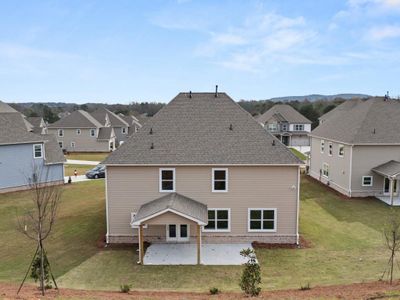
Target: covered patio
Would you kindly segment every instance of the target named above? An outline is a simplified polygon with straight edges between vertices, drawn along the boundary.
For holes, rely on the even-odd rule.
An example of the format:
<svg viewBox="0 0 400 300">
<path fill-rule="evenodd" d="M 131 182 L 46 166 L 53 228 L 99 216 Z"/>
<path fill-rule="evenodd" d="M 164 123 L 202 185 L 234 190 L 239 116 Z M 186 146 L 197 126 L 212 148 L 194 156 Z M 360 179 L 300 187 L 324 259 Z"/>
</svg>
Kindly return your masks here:
<svg viewBox="0 0 400 300">
<path fill-rule="evenodd" d="M 400 162 L 393 160 L 390 161 L 374 168 L 373 167 L 372 171 L 384 177 L 384 181 L 383 188 L 382 192 L 375 194 L 375 197 L 389 205 L 394 206 L 400 206 L 399 184 L 400 176 Z"/>
<path fill-rule="evenodd" d="M 138 210 L 131 223 L 132 227 L 138 228 L 139 251 L 139 263 L 144 264 L 154 262 L 154 257 L 158 256 L 160 261 L 166 258 L 166 252 L 161 251 L 163 248 L 168 249 L 170 253 L 176 253 L 170 255 L 171 259 L 176 256 L 180 257 L 191 264 L 202 264 L 202 244 L 201 237 L 202 227 L 206 225 L 208 221 L 208 213 L 206 205 L 177 193 L 168 193 L 167 195 L 144 204 Z M 145 259 L 145 255 L 144 242 L 145 238 L 144 233 L 144 228 L 150 226 L 164 226 L 165 230 L 165 244 L 155 244 L 150 246 L 147 251 L 148 259 Z M 196 244 L 192 243 L 182 244 L 182 242 L 190 242 L 191 236 L 195 236 Z"/>
</svg>

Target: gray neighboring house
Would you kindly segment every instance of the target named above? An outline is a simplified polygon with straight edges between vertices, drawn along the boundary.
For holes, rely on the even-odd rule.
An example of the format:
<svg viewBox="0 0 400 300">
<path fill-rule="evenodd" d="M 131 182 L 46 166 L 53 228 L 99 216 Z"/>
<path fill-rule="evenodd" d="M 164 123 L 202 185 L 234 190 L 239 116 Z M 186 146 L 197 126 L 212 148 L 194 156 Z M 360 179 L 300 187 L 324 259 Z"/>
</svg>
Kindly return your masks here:
<svg viewBox="0 0 400 300">
<path fill-rule="evenodd" d="M 103 162 L 106 166 L 106 193 L 107 243 L 140 243 L 140 261 L 143 262 L 144 249 L 143 242 L 162 243 L 197 243 L 197 262 L 201 263 L 201 243 L 236 243 L 258 241 L 272 243 L 298 243 L 299 190 L 301 161 L 273 136 L 262 128 L 249 113 L 244 110 L 225 93 L 180 93 L 172 101 L 146 122 L 140 130 Z"/>
<path fill-rule="evenodd" d="M 60 184 L 64 184 L 64 163 L 65 159 L 61 151 L 58 146 L 57 142 L 53 136 L 36 134 L 32 132 L 31 125 L 22 114 L 14 110 L 7 109 L 5 103 L 0 102 L 0 193 L 9 192 L 29 188 L 28 184 L 34 173 L 40 174 L 40 183 Z"/>
<path fill-rule="evenodd" d="M 261 125 L 275 136 L 285 145 L 296 149 L 304 153 L 310 151 L 310 140 L 308 135 L 311 131 L 311 124 L 313 123 L 293 108 L 292 106 L 284 104 L 277 104 L 255 119 L 261 124 Z"/>
<path fill-rule="evenodd" d="M 105 108 L 100 108 L 91 113 L 81 110 L 74 111 L 56 122 L 48 125 L 48 133 L 55 134 L 61 148 L 69 152 L 108 152 L 113 151 L 127 140 L 140 126 L 139 122 L 134 122 L 129 119 L 126 120 Z"/>
<path fill-rule="evenodd" d="M 43 135 L 48 133 L 47 129 L 47 125 L 43 118 L 41 117 L 26 117 L 26 119 L 32 126 L 31 125 L 31 130 L 35 133 L 39 134 L 43 134 Z"/>
<path fill-rule="evenodd" d="M 381 98 L 373 98 L 366 100 L 349 100 L 340 105 L 325 116 L 320 117 L 320 125 L 311 132 L 311 155 L 309 173 L 310 175 L 345 195 L 349 197 L 363 197 L 374 196 L 391 205 L 400 205 L 399 187 L 400 169 L 400 101 Z"/>
</svg>

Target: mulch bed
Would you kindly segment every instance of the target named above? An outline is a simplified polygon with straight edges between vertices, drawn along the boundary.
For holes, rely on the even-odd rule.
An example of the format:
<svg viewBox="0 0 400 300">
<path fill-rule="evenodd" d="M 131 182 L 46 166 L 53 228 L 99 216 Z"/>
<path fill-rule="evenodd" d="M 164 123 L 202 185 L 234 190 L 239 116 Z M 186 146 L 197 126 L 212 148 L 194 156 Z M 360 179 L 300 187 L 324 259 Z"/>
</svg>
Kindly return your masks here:
<svg viewBox="0 0 400 300">
<path fill-rule="evenodd" d="M 0 283 L 0 298 L 9 299 L 52 299 L 59 297 L 66 299 L 70 298 L 79 299 L 108 299 L 112 300 L 117 299 L 210 299 L 252 299 L 246 297 L 241 293 L 221 293 L 217 295 L 211 296 L 207 293 L 176 292 L 158 291 L 131 291 L 127 295 L 119 292 L 103 291 L 96 291 L 65 289 L 47 291 L 46 296 L 42 297 L 39 290 L 34 286 L 30 285 L 26 285 L 17 297 L 16 292 L 19 286 L 15 284 Z M 391 299 L 400 298 L 400 281 L 395 281 L 393 285 L 390 285 L 385 282 L 355 283 L 355 284 L 318 287 L 311 287 L 311 289 L 302 291 L 298 289 L 273 291 L 265 291 L 257 299 L 360 299 L 380 299 L 389 298 L 384 294 L 391 291 Z"/>
<path fill-rule="evenodd" d="M 306 240 L 303 236 L 300 236 L 299 243 L 299 245 L 294 244 L 290 244 L 270 243 L 266 243 L 258 242 L 256 241 L 252 243 L 253 248 L 258 249 L 256 248 L 267 249 L 300 249 L 311 248 L 312 246 L 311 242 Z"/>
</svg>

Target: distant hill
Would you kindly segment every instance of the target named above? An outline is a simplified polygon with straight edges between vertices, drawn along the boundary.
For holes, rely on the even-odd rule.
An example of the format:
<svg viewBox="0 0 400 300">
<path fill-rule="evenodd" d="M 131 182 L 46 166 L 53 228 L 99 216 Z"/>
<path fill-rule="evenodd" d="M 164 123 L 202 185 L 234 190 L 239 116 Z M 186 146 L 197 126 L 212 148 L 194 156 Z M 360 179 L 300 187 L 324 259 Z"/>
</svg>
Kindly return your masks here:
<svg viewBox="0 0 400 300">
<path fill-rule="evenodd" d="M 314 94 L 307 95 L 301 96 L 294 96 L 276 97 L 268 99 L 265 100 L 267 100 L 275 102 L 279 102 L 279 101 L 283 102 L 292 101 L 303 101 L 307 99 L 307 100 L 311 102 L 319 100 L 332 100 L 336 98 L 346 99 L 359 98 L 368 98 L 372 96 L 364 94 L 343 93 L 343 94 L 328 95 Z"/>
</svg>

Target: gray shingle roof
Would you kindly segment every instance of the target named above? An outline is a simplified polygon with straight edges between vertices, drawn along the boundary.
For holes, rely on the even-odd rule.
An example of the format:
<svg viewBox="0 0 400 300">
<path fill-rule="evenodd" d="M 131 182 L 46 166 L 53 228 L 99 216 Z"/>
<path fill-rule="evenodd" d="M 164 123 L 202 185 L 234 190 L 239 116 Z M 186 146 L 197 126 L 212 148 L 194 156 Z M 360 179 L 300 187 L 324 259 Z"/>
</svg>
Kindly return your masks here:
<svg viewBox="0 0 400 300">
<path fill-rule="evenodd" d="M 111 127 L 103 127 L 99 129 L 99 133 L 97 139 L 100 140 L 108 140 L 114 135 L 113 128 Z"/>
<path fill-rule="evenodd" d="M 139 222 L 168 209 L 172 210 L 194 219 L 199 222 L 206 224 L 208 220 L 207 206 L 204 204 L 182 195 L 177 193 L 170 193 L 162 197 L 154 200 L 142 205 L 139 209 L 133 221 L 133 223 Z"/>
<path fill-rule="evenodd" d="M 48 125 L 48 128 L 95 128 L 102 127 L 102 125 L 94 118 L 87 112 L 82 110 L 77 110 L 59 120 L 54 123 Z"/>
<path fill-rule="evenodd" d="M 66 161 L 61 149 L 55 136 L 56 135 L 42 135 L 44 141 L 45 153 L 45 163 L 47 164 L 51 164 L 62 163 Z"/>
<path fill-rule="evenodd" d="M 307 123 L 311 124 L 312 122 L 305 117 L 292 107 L 292 106 L 284 104 L 277 104 L 268 110 L 263 114 L 261 116 L 257 117 L 257 121 L 262 124 L 264 124 L 270 119 L 276 115 L 276 118 L 281 121 L 285 121 L 291 123 Z"/>
<path fill-rule="evenodd" d="M 34 126 L 32 127 L 40 127 L 41 125 L 41 123 L 43 119 L 42 117 L 26 117 L 26 120 L 32 125 Z"/>
<path fill-rule="evenodd" d="M 350 144 L 400 144 L 400 101 L 396 100 L 390 100 L 386 101 L 382 98 L 371 98 L 367 100 L 348 100 L 339 106 L 337 110 L 328 117 L 325 121 L 312 131 L 311 135 L 328 139 L 339 141 Z"/>
<path fill-rule="evenodd" d="M 18 111 L 13 108 L 9 105 L 1 101 L 0 102 L 0 113 L 18 113 Z"/>
<path fill-rule="evenodd" d="M 102 107 L 100 108 L 90 114 L 98 121 L 98 122 L 102 124 L 102 126 L 106 126 L 106 116 L 108 116 L 108 119 L 111 127 L 128 127 L 129 125 L 126 121 L 114 113 L 107 109 L 103 107 Z"/>
<path fill-rule="evenodd" d="M 395 177 L 400 175 L 400 162 L 393 160 L 390 161 L 384 164 L 378 166 L 372 169 L 372 171 L 373 171 L 380 174 L 384 176 L 391 176 L 389 177 L 395 176 Z"/>
<path fill-rule="evenodd" d="M 34 142 L 38 142 L 43 141 L 41 137 L 32 133 L 27 130 L 22 114 L 18 113 L 0 113 L 0 144 L 16 144 Z"/>
<path fill-rule="evenodd" d="M 161 165 L 196 164 L 245 164 L 257 165 L 264 164 L 302 164 L 299 160 L 282 144 L 253 119 L 251 115 L 245 111 L 225 93 L 219 93 L 217 98 L 213 93 L 192 93 L 192 98 L 186 93 L 179 93 L 171 102 L 145 123 L 143 127 L 126 142 L 115 151 L 105 160 L 104 164 L 157 164 Z"/>
</svg>

